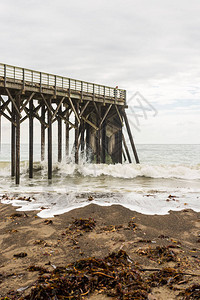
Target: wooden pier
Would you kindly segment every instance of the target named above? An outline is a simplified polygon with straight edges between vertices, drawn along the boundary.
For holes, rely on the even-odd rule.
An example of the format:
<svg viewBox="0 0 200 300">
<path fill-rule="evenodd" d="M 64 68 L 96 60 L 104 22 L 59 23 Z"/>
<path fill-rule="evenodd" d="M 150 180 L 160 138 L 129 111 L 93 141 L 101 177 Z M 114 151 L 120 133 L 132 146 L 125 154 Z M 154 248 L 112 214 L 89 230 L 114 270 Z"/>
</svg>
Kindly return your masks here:
<svg viewBox="0 0 200 300">
<path fill-rule="evenodd" d="M 41 162 L 45 157 L 45 147 L 48 146 L 48 179 L 52 179 L 52 127 L 54 122 L 57 122 L 58 160 L 60 163 L 64 156 L 69 156 L 69 134 L 70 130 L 74 130 L 74 143 L 73 147 L 75 164 L 79 162 L 79 156 L 85 154 L 88 159 L 95 163 L 107 163 L 109 159 L 113 163 L 122 163 L 122 158 L 132 162 L 125 138 L 122 132 L 123 123 L 125 123 L 130 142 L 136 163 L 139 163 L 139 161 L 125 110 L 127 108 L 126 101 L 126 91 L 121 89 L 101 85 L 59 76 L 17 67 L 0 63 L 0 148 L 1 146 L 1 118 L 4 117 L 11 123 L 11 176 L 15 176 L 16 185 L 20 183 L 20 127 L 21 123 L 28 119 L 29 121 L 29 177 L 33 178 L 33 154 L 34 118 L 39 121 L 41 129 Z M 65 131 L 65 154 L 62 153 L 62 135 Z M 45 146 L 45 137 L 46 133 L 48 142 Z"/>
</svg>

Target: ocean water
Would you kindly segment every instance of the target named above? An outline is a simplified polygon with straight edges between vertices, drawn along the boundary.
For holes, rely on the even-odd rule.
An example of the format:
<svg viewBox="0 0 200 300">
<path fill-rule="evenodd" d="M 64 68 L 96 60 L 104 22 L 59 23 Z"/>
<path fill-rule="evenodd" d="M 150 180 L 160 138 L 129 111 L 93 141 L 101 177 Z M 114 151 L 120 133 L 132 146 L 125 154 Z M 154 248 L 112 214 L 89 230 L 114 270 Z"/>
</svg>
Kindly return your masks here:
<svg viewBox="0 0 200 300">
<path fill-rule="evenodd" d="M 57 162 L 57 145 L 54 146 L 53 180 L 47 180 L 47 162 L 40 163 L 40 145 L 34 145 L 34 179 L 28 179 L 28 145 L 22 145 L 21 150 L 21 181 L 19 186 L 15 185 L 14 179 L 10 177 L 10 145 L 2 144 L 0 154 L 0 199 L 2 203 L 11 204 L 17 207 L 17 210 L 27 211 L 32 210 L 38 210 L 38 215 L 45 218 L 64 213 L 72 209 L 84 206 L 93 203 L 100 205 L 105 205 L 120 204 L 130 209 L 146 214 L 166 214 L 171 210 L 193 209 L 200 212 L 200 145 L 137 145 L 138 155 L 141 163 L 138 165 L 125 163 L 112 165 L 88 163 L 83 156 L 78 165 L 75 165 L 73 161 L 73 155 L 63 160 L 61 164 Z M 30 198 L 29 201 L 18 198 L 23 196 Z M 88 199 L 91 195 L 93 200 Z M 7 194 L 7 198 L 2 196 Z"/>
</svg>

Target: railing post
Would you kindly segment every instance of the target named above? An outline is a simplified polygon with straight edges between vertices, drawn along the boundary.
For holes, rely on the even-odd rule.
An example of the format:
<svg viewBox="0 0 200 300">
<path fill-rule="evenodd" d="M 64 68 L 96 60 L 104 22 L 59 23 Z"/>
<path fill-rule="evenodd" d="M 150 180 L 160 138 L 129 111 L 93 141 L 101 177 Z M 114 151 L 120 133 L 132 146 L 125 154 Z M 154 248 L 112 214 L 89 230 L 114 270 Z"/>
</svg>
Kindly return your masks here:
<svg viewBox="0 0 200 300">
<path fill-rule="evenodd" d="M 25 71 L 23 67 L 22 71 L 23 77 L 23 91 L 25 88 Z"/>
<path fill-rule="evenodd" d="M 42 91 L 42 73 L 40 71 L 40 94 Z"/>
<path fill-rule="evenodd" d="M 104 95 L 103 104 L 105 107 L 105 100 L 106 94 L 105 96 L 106 91 L 106 87 L 104 85 Z"/>
<path fill-rule="evenodd" d="M 57 76 L 55 74 L 54 84 L 55 82 L 55 88 L 54 93 L 56 97 L 56 90 L 57 80 Z"/>
<path fill-rule="evenodd" d="M 6 86 L 6 65 L 4 63 L 4 86 Z"/>
<path fill-rule="evenodd" d="M 32 84 L 33 87 L 33 71 L 31 71 Z"/>
<path fill-rule="evenodd" d="M 69 78 L 69 97 L 70 95 L 71 90 L 70 92 L 71 89 L 71 83 Z"/>
<path fill-rule="evenodd" d="M 83 97 L 83 82 L 81 80 L 81 100 Z"/>
</svg>

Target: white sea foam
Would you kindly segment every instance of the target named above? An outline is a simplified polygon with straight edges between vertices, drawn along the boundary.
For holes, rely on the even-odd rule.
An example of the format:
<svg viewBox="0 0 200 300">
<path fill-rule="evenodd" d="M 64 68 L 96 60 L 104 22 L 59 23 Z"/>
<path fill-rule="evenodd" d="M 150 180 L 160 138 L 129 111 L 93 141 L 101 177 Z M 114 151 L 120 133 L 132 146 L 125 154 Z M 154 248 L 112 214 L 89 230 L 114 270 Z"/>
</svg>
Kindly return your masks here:
<svg viewBox="0 0 200 300">
<path fill-rule="evenodd" d="M 163 178 L 167 179 L 174 178 L 178 179 L 195 180 L 200 180 L 200 165 L 182 165 L 178 164 L 170 165 L 154 165 L 142 164 L 138 165 L 134 164 L 116 164 L 114 165 L 81 163 L 78 165 L 71 163 L 63 163 L 55 163 L 53 166 L 53 172 L 60 176 L 69 176 L 73 177 L 79 175 L 84 177 L 88 176 L 93 177 L 106 176 L 110 176 L 116 178 L 125 178 L 130 179 L 138 177 L 156 178 L 154 179 Z M 10 164 L 0 162 L 0 177 L 10 176 Z M 47 163 L 46 162 L 42 163 L 34 163 L 34 167 L 35 171 L 42 171 L 42 176 L 46 176 L 47 172 Z M 26 175 L 28 171 L 28 165 L 26 161 L 21 164 L 21 171 L 22 175 Z"/>
<path fill-rule="evenodd" d="M 75 208 L 82 207 L 89 204 L 88 195 L 92 194 L 94 198 L 93 203 L 100 205 L 106 205 L 119 204 L 136 211 L 146 214 L 165 214 L 172 210 L 180 210 L 186 208 L 190 208 L 196 211 L 200 211 L 200 164 L 196 164 L 199 160 L 200 145 L 182 146 L 161 146 L 157 145 L 153 147 L 143 146 L 140 156 L 142 162 L 140 165 L 132 164 L 118 164 L 114 165 L 96 164 L 90 164 L 83 160 L 77 165 L 71 162 L 53 163 L 53 179 L 48 182 L 47 175 L 48 171 L 46 162 L 34 162 L 34 179 L 28 179 L 28 163 L 25 157 L 22 157 L 20 186 L 15 185 L 15 180 L 10 178 L 10 162 L 0 162 L 0 194 L 7 194 L 10 199 L 2 198 L 2 203 L 11 204 L 15 206 L 19 210 L 29 211 L 30 210 L 38 210 L 39 217 L 53 217 L 54 215 L 61 214 Z M 18 195 L 23 196 L 28 196 L 36 198 L 31 202 L 18 200 Z M 9 151 L 6 150 L 4 155 L 9 161 Z M 169 194 L 177 196 L 174 199 L 168 198 Z M 166 164 L 162 164 L 164 156 Z"/>
<path fill-rule="evenodd" d="M 91 203 L 104 206 L 115 205 L 121 205 L 132 210 L 145 214 L 157 214 L 162 215 L 166 214 L 171 210 L 177 211 L 190 208 L 196 211 L 200 211 L 199 198 L 199 193 L 195 192 L 191 193 L 183 193 L 183 191 L 176 191 L 173 195 L 177 196 L 172 199 L 167 191 L 154 191 L 146 189 L 146 192 L 143 189 L 143 193 L 135 191 L 121 194 L 117 193 L 107 194 L 109 193 L 93 193 L 94 200 L 88 202 L 88 193 L 79 194 L 74 192 L 68 193 L 42 193 L 34 196 L 35 200 L 29 202 L 22 200 L 18 200 L 16 196 L 9 199 L 2 198 L 1 202 L 5 204 L 11 204 L 17 207 L 17 211 L 24 211 L 39 210 L 38 215 L 43 218 L 52 217 L 69 211 L 73 209 L 83 207 Z M 151 192 L 151 194 L 146 193 Z"/>
</svg>

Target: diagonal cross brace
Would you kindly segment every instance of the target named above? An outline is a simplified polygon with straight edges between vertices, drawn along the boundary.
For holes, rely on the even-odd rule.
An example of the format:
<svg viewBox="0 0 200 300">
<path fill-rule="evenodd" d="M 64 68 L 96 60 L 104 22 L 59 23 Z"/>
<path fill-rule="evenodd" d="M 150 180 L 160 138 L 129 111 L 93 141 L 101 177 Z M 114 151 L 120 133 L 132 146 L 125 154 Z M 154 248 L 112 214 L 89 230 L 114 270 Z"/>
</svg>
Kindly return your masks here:
<svg viewBox="0 0 200 300">
<path fill-rule="evenodd" d="M 10 92 L 6 87 L 6 91 L 15 108 L 17 113 L 18 113 L 19 116 L 21 116 L 20 111 L 18 108 L 18 106 L 16 104 L 15 100 L 10 93 Z"/>
</svg>

